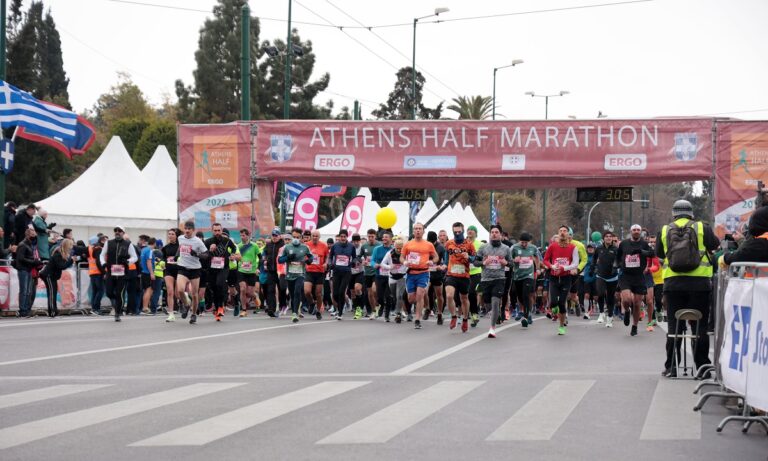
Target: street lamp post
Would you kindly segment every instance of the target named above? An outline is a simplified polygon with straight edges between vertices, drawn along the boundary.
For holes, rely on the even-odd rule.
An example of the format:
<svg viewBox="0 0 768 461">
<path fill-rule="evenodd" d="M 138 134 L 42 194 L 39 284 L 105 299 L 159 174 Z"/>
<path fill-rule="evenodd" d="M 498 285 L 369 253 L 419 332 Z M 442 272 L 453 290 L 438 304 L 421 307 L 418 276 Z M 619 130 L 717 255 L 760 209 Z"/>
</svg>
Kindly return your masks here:
<svg viewBox="0 0 768 461">
<path fill-rule="evenodd" d="M 497 67 L 493 69 L 493 80 L 492 113 L 492 120 L 495 120 L 496 114 L 496 105 L 495 101 L 496 95 L 496 74 L 499 69 L 503 69 L 505 68 L 512 67 L 525 62 L 521 59 L 514 59 L 510 64 L 503 66 Z M 491 225 L 496 224 L 493 220 L 493 210 L 495 194 L 492 189 L 490 193 L 489 204 L 489 221 Z"/>
<path fill-rule="evenodd" d="M 542 192 L 542 199 L 543 203 L 542 210 L 541 243 L 542 247 L 545 241 L 546 227 L 546 212 L 547 206 L 548 190 L 544 189 Z M 554 97 L 563 96 L 570 93 L 569 91 L 562 90 L 558 93 L 554 94 L 543 95 L 537 94 L 532 91 L 524 93 L 532 97 L 541 97 L 545 98 L 545 120 L 548 120 L 548 101 L 550 97 Z"/>
<path fill-rule="evenodd" d="M 416 62 L 415 56 L 416 52 L 416 31 L 418 20 L 435 16 L 439 16 L 439 14 L 448 12 L 450 8 L 441 8 L 435 8 L 434 13 L 423 17 L 414 18 L 413 23 L 413 41 L 412 64 L 412 90 L 411 94 L 412 108 L 412 119 L 415 120 L 416 118 Z"/>
</svg>

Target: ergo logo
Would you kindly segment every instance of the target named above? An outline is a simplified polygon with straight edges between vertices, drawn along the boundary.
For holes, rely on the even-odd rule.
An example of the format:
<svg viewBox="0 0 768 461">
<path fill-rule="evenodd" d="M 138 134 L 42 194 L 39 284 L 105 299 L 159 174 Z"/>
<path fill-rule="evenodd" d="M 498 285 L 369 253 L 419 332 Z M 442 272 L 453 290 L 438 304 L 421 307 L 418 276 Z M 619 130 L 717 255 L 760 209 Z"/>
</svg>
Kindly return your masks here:
<svg viewBox="0 0 768 461">
<path fill-rule="evenodd" d="M 647 166 L 647 158 L 646 154 L 609 154 L 605 156 L 604 168 L 608 171 L 630 171 L 645 170 Z"/>
<path fill-rule="evenodd" d="M 355 157 L 352 155 L 341 155 L 319 154 L 315 156 L 314 169 L 322 171 L 345 170 L 350 171 L 354 169 Z"/>
</svg>

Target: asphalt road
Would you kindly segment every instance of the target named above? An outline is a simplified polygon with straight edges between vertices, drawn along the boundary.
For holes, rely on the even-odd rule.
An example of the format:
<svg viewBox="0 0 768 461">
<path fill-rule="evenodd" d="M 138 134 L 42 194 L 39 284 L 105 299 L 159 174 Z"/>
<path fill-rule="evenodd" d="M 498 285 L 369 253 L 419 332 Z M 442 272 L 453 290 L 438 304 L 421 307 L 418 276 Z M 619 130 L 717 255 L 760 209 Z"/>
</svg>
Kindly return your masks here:
<svg viewBox="0 0 768 461">
<path fill-rule="evenodd" d="M 119 325 L 107 318 L 0 319 L 0 460 L 161 460 L 260 459 L 397 460 L 510 459 L 563 460 L 627 459 L 768 460 L 768 437 L 756 426 L 745 436 L 736 423 L 717 434 L 714 427 L 731 412 L 713 399 L 701 413 L 693 413 L 695 382 L 661 378 L 664 333 L 661 329 L 632 338 L 622 323 L 609 330 L 591 321 L 572 319 L 567 336 L 557 337 L 554 323 L 542 317 L 526 330 L 514 323 L 498 330 L 498 339 L 486 339 L 487 319 L 465 334 L 428 322 L 417 332 L 409 322 L 398 325 L 377 320 L 305 320 L 294 326 L 287 318 L 271 319 L 261 315 L 238 319 L 228 316 L 221 324 L 204 315 L 195 326 L 182 321 L 166 324 L 163 317 L 126 317 Z"/>
</svg>

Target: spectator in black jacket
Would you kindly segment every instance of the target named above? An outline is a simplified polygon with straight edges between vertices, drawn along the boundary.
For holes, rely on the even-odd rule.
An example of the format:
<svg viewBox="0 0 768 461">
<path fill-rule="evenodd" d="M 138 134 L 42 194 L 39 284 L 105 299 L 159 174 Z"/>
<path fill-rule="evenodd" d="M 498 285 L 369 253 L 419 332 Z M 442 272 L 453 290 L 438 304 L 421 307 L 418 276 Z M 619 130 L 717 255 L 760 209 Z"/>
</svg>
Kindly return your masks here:
<svg viewBox="0 0 768 461">
<path fill-rule="evenodd" d="M 17 208 L 17 206 L 14 202 L 10 201 L 5 204 L 4 213 L 3 229 L 5 234 L 3 241 L 4 248 L 7 248 L 16 243 L 15 234 L 15 223 Z"/>
<path fill-rule="evenodd" d="M 61 277 L 62 271 L 69 267 L 72 262 L 71 252 L 74 244 L 71 239 L 64 239 L 61 244 L 52 253 L 49 261 L 39 273 L 42 278 L 46 287 L 47 295 L 48 316 L 52 318 L 58 316 L 57 300 L 58 290 L 58 281 Z"/>
<path fill-rule="evenodd" d="M 737 262 L 745 262 L 768 263 L 768 207 L 763 206 L 755 211 L 750 219 L 748 227 L 750 237 L 744 241 L 734 253 L 724 253 L 723 260 L 725 264 L 731 264 Z"/>
<path fill-rule="evenodd" d="M 38 273 L 43 264 L 40 259 L 36 241 L 37 235 L 33 229 L 30 228 L 25 231 L 25 237 L 18 246 L 16 256 L 16 265 L 19 281 L 19 315 L 23 317 L 32 317 L 32 305 L 34 298 L 37 285 Z"/>
<path fill-rule="evenodd" d="M 37 210 L 36 205 L 32 203 L 27 205 L 24 209 L 18 211 L 15 217 L 14 227 L 15 233 L 15 243 L 18 244 L 25 238 L 26 229 L 30 227 Z"/>
</svg>

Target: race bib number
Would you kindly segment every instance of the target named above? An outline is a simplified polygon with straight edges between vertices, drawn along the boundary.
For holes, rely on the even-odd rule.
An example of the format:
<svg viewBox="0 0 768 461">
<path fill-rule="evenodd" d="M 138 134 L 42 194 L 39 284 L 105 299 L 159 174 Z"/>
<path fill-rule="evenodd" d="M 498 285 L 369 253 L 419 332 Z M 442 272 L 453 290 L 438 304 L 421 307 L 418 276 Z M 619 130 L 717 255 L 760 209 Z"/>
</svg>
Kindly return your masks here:
<svg viewBox="0 0 768 461">
<path fill-rule="evenodd" d="M 429 272 L 433 272 L 437 271 L 437 266 L 433 263 L 435 262 L 430 261 L 429 264 Z"/>
<path fill-rule="evenodd" d="M 111 266 L 111 270 L 110 271 L 112 276 L 117 277 L 121 277 L 125 275 L 125 266 L 117 264 Z"/>
<path fill-rule="evenodd" d="M 248 261 L 244 261 L 246 262 L 242 262 L 241 267 L 243 270 L 250 271 L 252 270 L 252 262 Z"/>
<path fill-rule="evenodd" d="M 359 264 L 356 265 L 354 265 L 351 269 L 351 273 L 354 274 L 358 274 L 364 271 L 361 265 Z"/>
<path fill-rule="evenodd" d="M 555 263 L 560 266 L 565 266 L 569 265 L 569 259 L 567 258 L 556 258 Z"/>
<path fill-rule="evenodd" d="M 340 255 L 336 256 L 336 265 L 340 267 L 348 267 L 349 265 L 349 257 L 345 255 Z"/>
<path fill-rule="evenodd" d="M 185 256 L 189 256 L 191 255 L 192 247 L 189 245 L 181 245 L 180 248 L 180 255 Z"/>
<path fill-rule="evenodd" d="M 167 259 L 167 263 L 170 264 L 174 264 L 176 261 L 174 256 L 169 256 Z"/>
<path fill-rule="evenodd" d="M 303 273 L 303 267 L 301 263 L 301 262 L 292 261 L 288 267 L 288 272 L 294 274 L 299 274 Z"/>
<path fill-rule="evenodd" d="M 640 255 L 626 255 L 625 260 L 625 267 L 628 268 L 639 268 L 641 265 Z"/>
<path fill-rule="evenodd" d="M 312 265 L 318 265 L 320 264 L 320 260 L 318 255 L 313 253 L 312 254 Z"/>
<path fill-rule="evenodd" d="M 500 259 L 498 256 L 490 256 L 488 257 L 488 261 L 487 268 L 493 270 L 497 270 L 501 268 Z"/>
<path fill-rule="evenodd" d="M 520 258 L 519 267 L 521 269 L 528 269 L 532 267 L 533 265 L 533 261 L 531 257 L 522 257 Z"/>
<path fill-rule="evenodd" d="M 407 261 L 409 265 L 417 265 L 420 263 L 421 259 L 420 253 L 409 253 L 407 257 Z"/>
<path fill-rule="evenodd" d="M 466 272 L 466 267 L 462 264 L 455 264 L 451 266 L 451 268 L 450 272 L 454 274 L 465 274 Z"/>
<path fill-rule="evenodd" d="M 214 269 L 222 269 L 224 266 L 224 257 L 213 257 L 211 261 L 211 268 Z"/>
<path fill-rule="evenodd" d="M 391 270 L 392 272 L 396 273 L 400 273 L 402 268 L 402 265 L 400 264 L 393 264 Z"/>
</svg>

